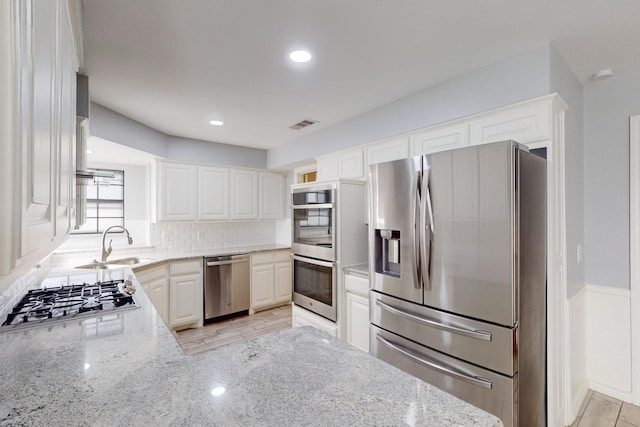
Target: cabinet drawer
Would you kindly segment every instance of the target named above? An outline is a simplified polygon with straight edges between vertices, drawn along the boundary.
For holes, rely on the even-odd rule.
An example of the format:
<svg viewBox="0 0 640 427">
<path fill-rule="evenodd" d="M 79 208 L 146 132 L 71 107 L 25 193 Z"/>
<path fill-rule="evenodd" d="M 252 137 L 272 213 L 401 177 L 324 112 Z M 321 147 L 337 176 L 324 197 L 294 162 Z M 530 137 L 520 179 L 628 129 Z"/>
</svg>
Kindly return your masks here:
<svg viewBox="0 0 640 427">
<path fill-rule="evenodd" d="M 395 333 L 402 333 L 406 338 L 467 361 L 510 376 L 514 375 L 517 370 L 516 358 L 517 352 L 517 329 L 504 327 L 482 322 L 443 312 L 395 298 L 372 292 L 370 296 L 370 307 L 371 323 Z"/>
<path fill-rule="evenodd" d="M 173 276 L 179 275 L 196 273 L 200 273 L 202 269 L 203 259 L 201 258 L 188 259 L 190 260 L 172 262 L 170 265 L 170 275 Z"/>
<path fill-rule="evenodd" d="M 289 261 L 291 260 L 290 255 L 291 254 L 289 250 L 284 250 L 286 251 L 279 251 L 275 252 L 274 257 L 274 261 L 277 262 L 282 262 Z"/>
<path fill-rule="evenodd" d="M 251 254 L 251 264 L 253 265 L 258 264 L 273 263 L 274 261 L 274 252 L 263 252 L 255 254 Z"/>
<path fill-rule="evenodd" d="M 355 275 L 345 274 L 345 287 L 346 291 L 355 293 L 368 298 L 369 290 L 369 280 Z"/>
</svg>

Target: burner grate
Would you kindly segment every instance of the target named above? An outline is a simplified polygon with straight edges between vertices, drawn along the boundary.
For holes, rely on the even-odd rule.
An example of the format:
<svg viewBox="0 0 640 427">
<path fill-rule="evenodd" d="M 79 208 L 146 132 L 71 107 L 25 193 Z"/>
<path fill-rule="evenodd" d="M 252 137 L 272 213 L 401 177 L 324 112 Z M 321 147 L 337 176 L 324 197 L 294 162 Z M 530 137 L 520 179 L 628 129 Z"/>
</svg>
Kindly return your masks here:
<svg viewBox="0 0 640 427">
<path fill-rule="evenodd" d="M 77 284 L 66 284 L 55 287 L 36 289 L 28 291 L 8 315 L 2 326 L 17 326 L 35 323 L 42 323 L 53 320 L 62 320 L 75 317 L 87 313 L 96 313 L 107 310 L 113 310 L 129 306 L 133 308 L 138 307 L 131 295 L 123 290 L 124 280 L 110 280 L 91 284 L 87 283 Z"/>
</svg>

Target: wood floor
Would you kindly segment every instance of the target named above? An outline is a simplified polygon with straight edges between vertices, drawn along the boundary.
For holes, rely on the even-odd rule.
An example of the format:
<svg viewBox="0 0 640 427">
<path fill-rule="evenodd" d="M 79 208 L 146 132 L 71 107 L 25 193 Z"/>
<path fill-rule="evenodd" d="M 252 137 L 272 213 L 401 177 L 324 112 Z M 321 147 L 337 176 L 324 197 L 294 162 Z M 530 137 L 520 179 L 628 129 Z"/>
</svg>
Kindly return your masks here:
<svg viewBox="0 0 640 427">
<path fill-rule="evenodd" d="M 248 340 L 264 334 L 290 328 L 292 316 L 290 304 L 280 307 L 264 311 L 251 316 L 243 316 L 220 322 L 209 324 L 202 328 L 185 330 L 176 333 L 178 341 L 185 353 L 191 355 L 212 350 L 227 345 Z M 590 390 L 587 394 L 577 418 L 571 427 L 640 427 L 640 407 L 629 404 L 597 392 Z"/>
<path fill-rule="evenodd" d="M 203 328 L 189 329 L 175 333 L 179 343 L 185 353 L 191 355 L 215 349 L 227 345 L 248 340 L 259 336 L 284 329 L 291 328 L 292 313 L 290 304 L 284 306 L 260 312 L 250 316 L 242 316 L 220 322 L 208 324 Z"/>
<path fill-rule="evenodd" d="M 571 427 L 640 427 L 640 407 L 629 404 L 603 394 L 589 390 L 581 408 L 578 417 Z"/>
</svg>

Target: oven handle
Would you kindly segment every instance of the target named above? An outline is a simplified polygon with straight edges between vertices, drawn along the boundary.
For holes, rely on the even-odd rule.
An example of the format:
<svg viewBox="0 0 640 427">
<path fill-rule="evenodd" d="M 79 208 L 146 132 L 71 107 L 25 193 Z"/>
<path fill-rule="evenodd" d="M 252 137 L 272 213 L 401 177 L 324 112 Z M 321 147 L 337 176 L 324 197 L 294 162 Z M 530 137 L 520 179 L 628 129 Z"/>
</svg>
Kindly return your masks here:
<svg viewBox="0 0 640 427">
<path fill-rule="evenodd" d="M 335 267 L 335 262 L 322 261 L 310 258 L 308 258 L 292 254 L 291 255 L 292 260 L 296 260 L 307 263 L 331 268 Z"/>
<path fill-rule="evenodd" d="M 315 204 L 295 205 L 291 205 L 292 210 L 293 209 L 324 209 L 333 208 L 335 205 L 332 203 L 325 203 L 323 204 Z"/>
</svg>

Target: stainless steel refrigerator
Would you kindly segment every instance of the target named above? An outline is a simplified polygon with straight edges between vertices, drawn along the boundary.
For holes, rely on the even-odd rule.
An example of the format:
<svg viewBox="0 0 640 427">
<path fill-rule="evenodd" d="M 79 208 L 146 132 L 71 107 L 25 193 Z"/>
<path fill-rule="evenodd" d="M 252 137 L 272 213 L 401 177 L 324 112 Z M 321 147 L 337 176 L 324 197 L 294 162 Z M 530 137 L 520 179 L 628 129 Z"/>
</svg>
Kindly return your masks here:
<svg viewBox="0 0 640 427">
<path fill-rule="evenodd" d="M 370 304 L 370 350 L 371 354 L 499 417 L 506 426 L 546 426 L 546 161 L 515 142 L 505 141 L 451 150 L 370 166 L 371 215 L 369 228 L 371 293 Z"/>
</svg>

